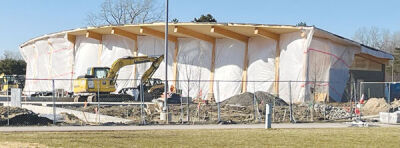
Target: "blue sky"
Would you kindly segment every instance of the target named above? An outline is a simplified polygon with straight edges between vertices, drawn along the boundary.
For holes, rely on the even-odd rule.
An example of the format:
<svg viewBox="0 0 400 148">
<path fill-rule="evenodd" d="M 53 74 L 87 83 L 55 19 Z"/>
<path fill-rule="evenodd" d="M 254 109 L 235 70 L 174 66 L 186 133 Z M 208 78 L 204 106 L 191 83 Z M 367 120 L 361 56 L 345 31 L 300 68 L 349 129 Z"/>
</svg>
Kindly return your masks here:
<svg viewBox="0 0 400 148">
<path fill-rule="evenodd" d="M 293 25 L 301 21 L 305 22 L 309 25 L 314 25 L 318 27 L 348 38 L 351 38 L 354 32 L 361 27 L 369 27 L 373 26 L 396 31 L 400 31 L 400 10 L 397 9 L 400 5 L 400 1 L 396 0 L 321 0 L 273 0 L 178 0 L 170 0 L 170 18 L 177 18 L 182 22 L 187 22 L 200 15 L 210 13 L 220 22 L 252 23 L 267 24 L 284 24 Z M 86 26 L 86 17 L 88 13 L 98 11 L 103 0 L 2 0 L 0 4 L 0 52 L 3 50 L 18 50 L 18 46 L 22 43 L 32 38 L 46 34 Z M 154 0 L 159 3 L 163 3 L 163 0 Z"/>
</svg>

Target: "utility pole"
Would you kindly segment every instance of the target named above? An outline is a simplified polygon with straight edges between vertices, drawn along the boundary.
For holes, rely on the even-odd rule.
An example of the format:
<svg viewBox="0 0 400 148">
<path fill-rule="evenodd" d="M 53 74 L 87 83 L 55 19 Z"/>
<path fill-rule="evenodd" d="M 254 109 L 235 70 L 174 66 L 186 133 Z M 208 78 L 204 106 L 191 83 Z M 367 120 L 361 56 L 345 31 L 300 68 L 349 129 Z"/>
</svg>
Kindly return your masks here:
<svg viewBox="0 0 400 148">
<path fill-rule="evenodd" d="M 165 48 L 164 57 L 165 63 L 165 77 L 164 96 L 164 104 L 163 111 L 162 111 L 166 116 L 166 123 L 168 123 L 168 115 L 167 108 L 168 90 L 168 2 L 170 1 L 166 0 L 165 1 Z"/>
</svg>

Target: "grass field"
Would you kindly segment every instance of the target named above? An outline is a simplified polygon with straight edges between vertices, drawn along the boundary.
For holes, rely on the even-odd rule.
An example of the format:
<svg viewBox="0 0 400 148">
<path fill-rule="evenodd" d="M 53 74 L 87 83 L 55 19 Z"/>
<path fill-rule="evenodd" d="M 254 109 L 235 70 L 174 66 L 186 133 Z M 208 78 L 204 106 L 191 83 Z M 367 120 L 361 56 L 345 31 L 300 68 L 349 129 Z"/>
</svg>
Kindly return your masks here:
<svg viewBox="0 0 400 148">
<path fill-rule="evenodd" d="M 300 147 L 320 147 L 324 146 L 331 147 L 359 147 L 363 146 L 372 147 L 398 147 L 400 144 L 400 128 L 376 128 L 351 128 L 329 129 L 274 129 L 270 130 L 258 129 L 234 129 L 212 130 L 157 130 L 135 131 L 76 132 L 4 132 L 0 133 L 0 145 L 13 147 L 14 146 L 53 147 L 206 147 L 268 147 L 274 146 L 283 147 L 291 146 Z"/>
</svg>

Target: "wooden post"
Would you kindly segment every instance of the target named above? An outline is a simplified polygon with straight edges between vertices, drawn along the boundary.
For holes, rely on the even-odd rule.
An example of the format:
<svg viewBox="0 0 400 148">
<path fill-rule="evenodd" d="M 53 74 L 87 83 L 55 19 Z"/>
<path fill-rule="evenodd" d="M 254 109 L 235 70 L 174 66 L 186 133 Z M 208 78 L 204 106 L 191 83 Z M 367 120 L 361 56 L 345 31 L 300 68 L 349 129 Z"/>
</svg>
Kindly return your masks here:
<svg viewBox="0 0 400 148">
<path fill-rule="evenodd" d="M 247 74 L 249 72 L 247 72 L 249 60 L 248 57 L 248 47 L 249 45 L 248 40 L 245 44 L 244 60 L 243 66 L 242 81 L 242 93 L 246 92 L 247 90 L 247 79 L 248 81 L 247 77 L 248 79 Z"/>
<path fill-rule="evenodd" d="M 209 87 L 208 98 L 206 99 L 213 101 L 211 100 L 215 100 L 214 91 L 214 80 L 215 66 L 215 62 L 216 46 L 216 41 L 214 41 L 214 43 L 212 45 L 212 54 L 210 70 L 210 78 Z"/>
<path fill-rule="evenodd" d="M 136 79 L 137 75 L 136 76 L 137 72 L 137 64 L 132 65 L 134 66 L 133 73 L 133 78 L 134 78 L 133 82 L 133 86 L 136 87 L 137 85 L 137 77 Z M 135 40 L 135 45 L 133 54 L 135 58 L 136 57 L 138 56 L 138 40 Z"/>
<path fill-rule="evenodd" d="M 274 91 L 277 96 L 279 96 L 279 78 L 280 72 L 279 68 L 280 64 L 280 54 L 281 50 L 279 45 L 280 39 L 276 40 L 277 44 L 276 42 L 276 47 L 275 62 L 275 78 L 274 87 Z"/>
<path fill-rule="evenodd" d="M 178 39 L 175 43 L 175 46 L 173 60 L 173 85 L 176 89 L 177 88 L 177 84 L 178 70 L 177 64 L 178 56 L 179 48 L 179 44 Z"/>
</svg>

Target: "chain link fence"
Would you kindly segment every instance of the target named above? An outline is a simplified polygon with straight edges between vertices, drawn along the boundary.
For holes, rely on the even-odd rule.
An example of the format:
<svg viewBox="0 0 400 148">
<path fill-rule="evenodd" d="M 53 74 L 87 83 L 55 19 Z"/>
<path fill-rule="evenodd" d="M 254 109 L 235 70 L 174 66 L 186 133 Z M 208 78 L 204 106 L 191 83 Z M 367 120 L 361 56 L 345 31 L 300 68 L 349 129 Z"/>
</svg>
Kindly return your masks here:
<svg viewBox="0 0 400 148">
<path fill-rule="evenodd" d="M 165 81 L 153 79 L 143 83 L 138 79 L 111 80 L 90 78 L 84 81 L 77 79 L 26 79 L 26 85 L 22 92 L 17 92 L 17 87 L 8 89 L 2 92 L 1 100 L 3 104 L 2 113 L 2 125 L 77 125 L 81 126 L 88 125 L 143 125 L 172 124 L 246 124 L 261 123 L 265 122 L 266 104 L 270 104 L 272 108 L 272 122 L 277 123 L 294 123 L 340 121 L 351 121 L 355 115 L 356 104 L 359 99 L 357 90 L 370 97 L 376 95 L 378 90 L 368 86 L 365 82 L 360 84 L 349 82 L 342 91 L 332 87 L 337 85 L 332 82 L 326 82 L 282 81 L 278 82 L 270 81 L 248 81 L 246 90 L 241 94 L 243 81 L 220 81 L 216 80 L 211 83 L 207 80 L 189 80 L 169 81 L 168 94 L 164 94 Z M 19 104 L 12 104 L 13 100 L 20 100 Z M 165 95 L 167 95 L 167 106 L 164 106 Z M 332 93 L 337 93 L 336 97 L 332 98 Z M 13 95 L 13 93 L 19 93 L 20 97 Z M 279 89 L 275 90 L 274 85 L 279 86 Z M 211 86 L 214 91 L 208 91 Z M 378 85 L 383 88 L 383 83 Z"/>
</svg>

